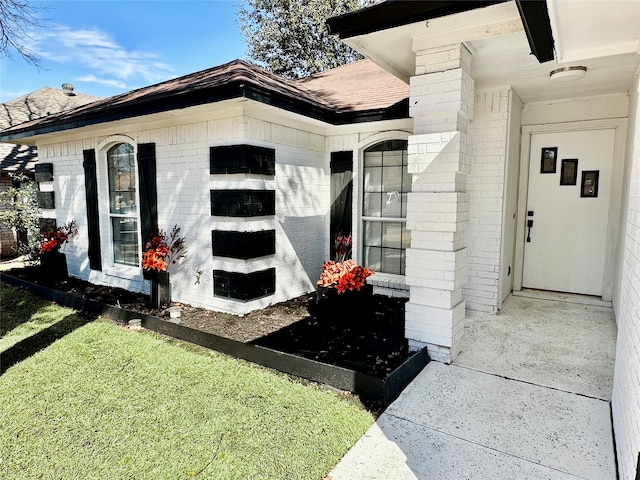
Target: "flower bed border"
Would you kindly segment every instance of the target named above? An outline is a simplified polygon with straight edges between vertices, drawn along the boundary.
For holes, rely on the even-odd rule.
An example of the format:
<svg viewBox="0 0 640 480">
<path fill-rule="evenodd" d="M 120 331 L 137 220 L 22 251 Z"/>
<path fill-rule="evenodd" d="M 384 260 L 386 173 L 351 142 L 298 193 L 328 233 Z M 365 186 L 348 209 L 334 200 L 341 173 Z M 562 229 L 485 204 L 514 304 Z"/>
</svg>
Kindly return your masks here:
<svg viewBox="0 0 640 480">
<path fill-rule="evenodd" d="M 382 378 L 365 374 L 349 369 L 320 362 L 253 344 L 242 342 L 166 321 L 161 318 L 132 311 L 115 306 L 108 305 L 30 282 L 3 272 L 0 275 L 0 280 L 12 285 L 25 288 L 37 295 L 58 304 L 91 314 L 100 315 L 125 324 L 132 319 L 141 319 L 143 327 L 152 331 L 185 341 L 269 368 L 357 394 L 364 400 L 389 404 L 430 361 L 425 348 L 416 352 L 401 365 Z"/>
</svg>

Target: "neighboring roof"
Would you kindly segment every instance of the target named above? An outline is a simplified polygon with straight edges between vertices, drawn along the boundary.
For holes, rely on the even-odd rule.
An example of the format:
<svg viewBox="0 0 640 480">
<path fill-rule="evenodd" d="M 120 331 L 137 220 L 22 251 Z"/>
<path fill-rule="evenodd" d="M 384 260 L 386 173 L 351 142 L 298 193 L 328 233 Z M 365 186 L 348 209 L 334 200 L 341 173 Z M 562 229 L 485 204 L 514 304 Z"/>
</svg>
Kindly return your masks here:
<svg viewBox="0 0 640 480">
<path fill-rule="evenodd" d="M 40 118 L 89 103 L 99 99 L 99 97 L 83 94 L 73 93 L 72 86 L 70 95 L 63 90 L 49 87 L 44 87 L 40 89 L 4 103 L 0 104 L 0 131 L 27 121 Z"/>
<path fill-rule="evenodd" d="M 128 118 L 163 112 L 235 98 L 247 98 L 332 124 L 342 124 L 391 118 L 408 118 L 408 110 L 401 112 L 396 109 L 397 96 L 390 96 L 387 102 L 381 101 L 373 83 L 366 82 L 368 88 L 360 90 L 360 97 L 354 94 L 354 79 L 342 95 L 339 83 L 332 79 L 334 75 L 350 76 L 345 70 L 351 66 L 339 67 L 336 72 L 303 80 L 291 80 L 281 77 L 242 60 L 235 60 L 226 64 L 101 100 L 38 120 L 33 120 L 7 130 L 0 133 L 0 140 L 14 140 L 30 136 L 54 132 Z M 372 65 L 353 64 L 352 68 L 368 72 L 379 79 L 392 76 L 380 68 Z M 393 80 L 389 80 L 378 87 L 380 91 Z M 407 86 L 405 97 L 409 95 Z"/>
<path fill-rule="evenodd" d="M 33 146 L 8 144 L 4 143 L 0 143 L 0 171 L 6 172 L 29 171 L 34 171 L 38 158 L 37 147 Z"/>
<path fill-rule="evenodd" d="M 327 23 L 330 33 L 338 35 L 342 39 L 368 34 L 392 28 L 486 7 L 493 4 L 504 3 L 509 0 L 451 0 L 443 1 L 387 0 L 362 9 L 328 19 Z M 532 52 L 541 64 L 554 59 L 554 48 L 552 32 L 546 0 L 514 0 L 519 11 Z"/>
<path fill-rule="evenodd" d="M 44 87 L 38 90 L 1 104 L 0 105 L 0 130 L 15 126 L 27 121 L 42 118 L 61 111 L 71 109 L 94 101 L 99 98 L 91 95 L 73 93 L 73 89 L 70 85 L 65 94 L 65 90 L 48 87 Z M 37 160 L 37 149 L 31 146 L 0 143 L 0 171 L 21 171 L 32 170 Z"/>
</svg>

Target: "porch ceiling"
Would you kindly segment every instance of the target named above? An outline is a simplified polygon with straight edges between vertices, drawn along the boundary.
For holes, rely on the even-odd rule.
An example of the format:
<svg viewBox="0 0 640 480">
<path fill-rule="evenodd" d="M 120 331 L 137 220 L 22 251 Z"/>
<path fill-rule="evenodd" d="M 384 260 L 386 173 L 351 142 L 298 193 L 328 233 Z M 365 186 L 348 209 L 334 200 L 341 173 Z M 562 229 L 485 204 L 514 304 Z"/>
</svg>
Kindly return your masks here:
<svg viewBox="0 0 640 480">
<path fill-rule="evenodd" d="M 555 60 L 540 64 L 533 55 L 515 2 L 511 1 L 459 13 L 346 38 L 345 42 L 403 80 L 408 81 L 415 71 L 415 51 L 455 43 L 465 43 L 473 55 L 471 74 L 479 88 L 510 85 L 525 103 L 566 98 L 627 92 L 639 64 L 640 15 L 637 0 L 595 0 L 587 2 L 564 0 L 546 0 L 555 48 Z M 588 70 L 586 78 L 573 82 L 552 82 L 548 74 L 554 69 L 572 65 L 586 66 Z"/>
</svg>

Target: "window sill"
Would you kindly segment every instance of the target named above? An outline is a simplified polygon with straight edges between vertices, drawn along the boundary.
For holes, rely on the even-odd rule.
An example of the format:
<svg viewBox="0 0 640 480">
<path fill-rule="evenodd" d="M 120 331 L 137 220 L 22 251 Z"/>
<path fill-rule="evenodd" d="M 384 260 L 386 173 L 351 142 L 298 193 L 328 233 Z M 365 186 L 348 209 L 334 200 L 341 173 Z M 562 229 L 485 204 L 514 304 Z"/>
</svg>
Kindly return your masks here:
<svg viewBox="0 0 640 480">
<path fill-rule="evenodd" d="M 106 275 L 128 280 L 142 280 L 142 275 L 141 270 L 139 267 L 120 265 L 112 265 L 108 266 L 103 266 L 103 273 Z"/>
<path fill-rule="evenodd" d="M 373 273 L 375 274 L 367 278 L 367 283 L 373 286 L 373 293 L 387 296 L 408 298 L 410 293 L 410 289 L 406 284 L 404 275 L 398 275 L 382 273 Z"/>
</svg>

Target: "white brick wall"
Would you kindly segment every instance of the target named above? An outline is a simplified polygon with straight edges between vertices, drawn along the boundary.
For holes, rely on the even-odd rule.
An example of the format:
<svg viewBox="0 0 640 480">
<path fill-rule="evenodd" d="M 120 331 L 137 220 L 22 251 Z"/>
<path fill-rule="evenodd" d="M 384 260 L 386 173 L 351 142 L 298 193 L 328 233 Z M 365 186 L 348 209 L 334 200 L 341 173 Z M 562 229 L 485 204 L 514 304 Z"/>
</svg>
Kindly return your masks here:
<svg viewBox="0 0 640 480">
<path fill-rule="evenodd" d="M 632 89 L 626 169 L 624 177 L 626 182 L 623 194 L 623 213 L 622 234 L 620 240 L 620 256 L 618 264 L 618 277 L 614 295 L 614 306 L 618 328 L 616 358 L 612 403 L 612 410 L 620 480 L 633 480 L 637 478 L 636 465 L 640 448 L 640 119 L 639 84 L 637 77 Z"/>
<path fill-rule="evenodd" d="M 156 149 L 159 225 L 167 229 L 178 223 L 187 242 L 187 259 L 179 267 L 171 267 L 172 300 L 197 306 L 240 314 L 313 291 L 320 274 L 322 263 L 329 255 L 330 151 L 354 150 L 354 185 L 358 188 L 358 154 L 363 145 L 390 138 L 404 138 L 411 129 L 411 120 L 404 120 L 331 128 L 326 132 L 271 115 L 267 116 L 261 109 L 254 115 L 247 109 L 244 116 L 238 109 L 230 109 L 227 114 L 212 109 L 212 118 L 173 126 L 125 131 L 126 135 L 93 136 L 73 141 L 40 146 L 41 160 L 54 163 L 55 217 L 59 224 L 75 218 L 81 234 L 66 246 L 70 275 L 97 283 L 148 293 L 149 283 L 142 279 L 140 269 L 109 267 L 109 227 L 106 217 L 100 219 L 103 272 L 89 270 L 87 254 L 88 246 L 83 166 L 83 149 L 96 149 L 101 212 L 107 210 L 105 148 L 114 142 L 126 141 L 135 144 L 154 142 Z M 276 175 L 272 179 L 254 175 L 209 175 L 209 147 L 240 143 L 270 147 L 276 149 Z M 210 189 L 272 189 L 276 190 L 276 215 L 264 218 L 224 218 L 211 216 Z M 276 267 L 276 294 L 247 303 L 214 297 L 212 271 L 218 269 L 243 273 L 269 267 Z M 212 257 L 211 233 L 213 229 L 247 231 L 276 229 L 276 255 L 254 260 Z M 358 197 L 354 194 L 354 222 L 357 222 Z M 104 132 L 114 130 L 107 125 Z M 390 282 L 385 288 L 394 290 Z"/>
<path fill-rule="evenodd" d="M 179 267 L 171 267 L 172 297 L 174 301 L 240 314 L 314 290 L 325 255 L 325 247 L 328 230 L 329 189 L 328 156 L 325 152 L 325 137 L 302 130 L 241 116 L 126 133 L 131 144 L 154 142 L 156 147 L 159 225 L 168 230 L 175 224 L 180 226 L 187 242 L 187 259 Z M 99 148 L 127 138 L 120 136 L 106 136 L 48 145 L 41 148 L 41 160 L 54 163 L 54 189 L 56 193 L 56 217 L 59 224 L 71 219 L 77 219 L 80 234 L 66 249 L 70 274 L 97 283 L 121 287 L 134 291 L 148 291 L 148 282 L 143 280 L 139 269 L 117 269 L 109 266 L 109 227 L 105 217 L 101 217 L 101 236 L 103 252 L 103 272 L 90 271 L 87 258 L 88 245 L 82 149 L 96 149 L 98 169 L 99 195 L 105 209 L 106 170 L 103 151 Z M 209 146 L 245 143 L 276 148 L 276 178 L 245 175 L 209 175 Z M 211 217 L 210 190 L 218 188 L 276 189 L 276 215 L 271 217 L 244 219 Z M 275 295 L 245 303 L 214 297 L 212 271 L 219 268 L 231 271 L 244 272 L 275 266 L 277 283 Z M 211 233 L 213 229 L 248 231 L 268 229 L 276 229 L 276 256 L 253 260 L 221 259 L 212 257 Z"/>
<path fill-rule="evenodd" d="M 468 263 L 468 280 L 463 289 L 463 295 L 469 309 L 495 313 L 498 308 L 501 236 L 507 142 L 509 95 L 509 89 L 476 91 L 474 118 L 468 127 L 474 150 L 467 182 L 467 191 L 470 198 L 469 205 L 469 226 L 465 234 Z"/>
</svg>

